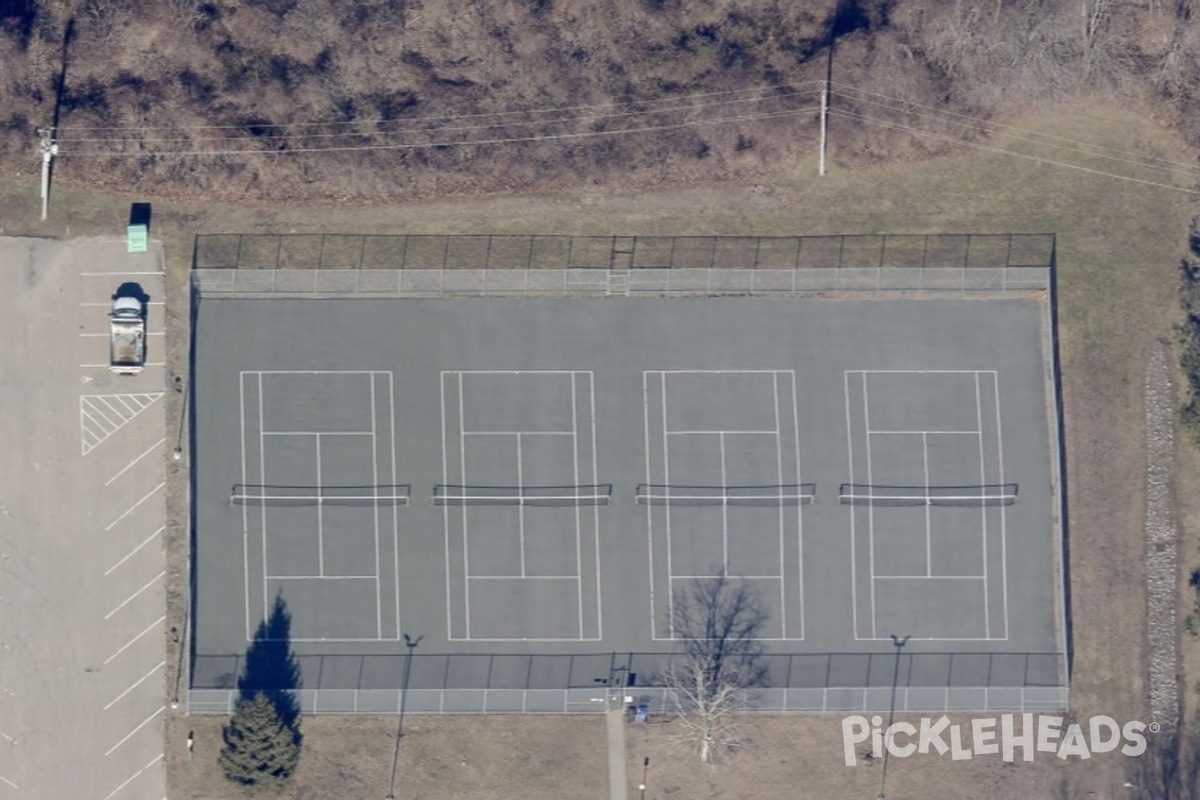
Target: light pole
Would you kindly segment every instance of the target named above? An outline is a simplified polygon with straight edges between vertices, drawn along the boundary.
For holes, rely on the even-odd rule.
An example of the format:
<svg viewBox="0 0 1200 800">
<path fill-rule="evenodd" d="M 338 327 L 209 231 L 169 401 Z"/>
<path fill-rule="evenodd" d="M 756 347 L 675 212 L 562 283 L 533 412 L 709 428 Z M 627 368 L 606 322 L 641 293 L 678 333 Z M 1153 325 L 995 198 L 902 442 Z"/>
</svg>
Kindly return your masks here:
<svg viewBox="0 0 1200 800">
<path fill-rule="evenodd" d="M 877 800 L 885 800 L 885 785 L 890 752 L 888 738 L 894 718 L 895 705 L 901 650 L 911 636 L 899 637 L 893 633 L 891 637 L 895 650 L 895 659 L 888 724 L 884 732 L 884 749 L 880 791 Z"/>
<path fill-rule="evenodd" d="M 413 638 L 407 634 L 403 634 L 404 643 L 407 649 L 399 713 L 399 719 L 388 794 L 385 800 L 395 800 L 394 788 L 397 770 L 400 741 L 403 735 L 403 727 L 413 652 L 423 638 L 424 635 Z"/>
<path fill-rule="evenodd" d="M 648 767 L 650 763 L 650 759 L 647 755 L 643 761 L 643 771 L 642 780 L 638 787 L 640 794 L 639 800 L 645 800 L 645 794 L 647 782 L 647 777 Z"/>
</svg>

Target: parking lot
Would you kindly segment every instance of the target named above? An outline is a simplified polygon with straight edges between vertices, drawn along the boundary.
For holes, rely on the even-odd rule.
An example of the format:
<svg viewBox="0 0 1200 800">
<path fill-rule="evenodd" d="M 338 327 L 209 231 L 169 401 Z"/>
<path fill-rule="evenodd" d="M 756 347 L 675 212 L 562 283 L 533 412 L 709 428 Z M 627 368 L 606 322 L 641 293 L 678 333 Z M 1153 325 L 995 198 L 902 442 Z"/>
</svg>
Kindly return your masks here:
<svg viewBox="0 0 1200 800">
<path fill-rule="evenodd" d="M 0 238 L 4 308 L 2 328 L 6 342 L 0 400 L 11 433 L 0 461 L 0 598 L 0 797 L 85 797 L 100 800 L 161 800 L 166 796 L 162 729 L 169 702 L 165 691 L 164 534 L 165 465 L 175 444 L 166 433 L 164 414 L 163 252 L 153 244 L 149 253 L 127 254 L 122 238 L 57 241 Z M 108 368 L 107 310 L 115 291 L 133 282 L 148 296 L 148 365 L 139 376 L 116 376 Z"/>
</svg>

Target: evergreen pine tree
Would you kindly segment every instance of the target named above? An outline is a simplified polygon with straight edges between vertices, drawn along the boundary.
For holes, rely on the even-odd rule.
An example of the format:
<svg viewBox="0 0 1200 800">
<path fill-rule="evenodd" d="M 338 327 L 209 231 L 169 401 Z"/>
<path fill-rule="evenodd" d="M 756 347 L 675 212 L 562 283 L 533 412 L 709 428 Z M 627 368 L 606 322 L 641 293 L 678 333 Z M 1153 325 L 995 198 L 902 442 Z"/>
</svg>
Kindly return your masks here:
<svg viewBox="0 0 1200 800">
<path fill-rule="evenodd" d="M 300 747 L 299 734 L 285 723 L 275 705 L 265 693 L 258 693 L 252 699 L 240 701 L 230 722 L 223 730 L 224 745 L 219 758 L 219 763 L 228 779 L 241 787 L 249 795 L 265 792 L 277 792 L 288 786 L 299 759 Z"/>
</svg>

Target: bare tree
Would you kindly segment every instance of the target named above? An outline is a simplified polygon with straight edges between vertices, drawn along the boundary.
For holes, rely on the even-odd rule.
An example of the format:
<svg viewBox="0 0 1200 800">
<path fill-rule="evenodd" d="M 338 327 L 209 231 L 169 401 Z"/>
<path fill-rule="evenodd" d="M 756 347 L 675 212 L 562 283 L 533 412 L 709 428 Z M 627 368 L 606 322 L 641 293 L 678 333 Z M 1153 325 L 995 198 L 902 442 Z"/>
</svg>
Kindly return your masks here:
<svg viewBox="0 0 1200 800">
<path fill-rule="evenodd" d="M 674 636 L 681 643 L 682 652 L 676 655 L 660 678 L 660 684 L 668 690 L 685 731 L 683 735 L 695 748 L 700 762 L 711 763 L 724 751 L 739 744 L 735 715 L 746 709 L 749 691 L 765 683 L 766 673 L 759 636 L 768 617 L 753 589 L 742 579 L 729 577 L 722 568 L 714 577 L 687 581 L 685 588 L 676 591 L 672 599 L 672 624 Z"/>
</svg>

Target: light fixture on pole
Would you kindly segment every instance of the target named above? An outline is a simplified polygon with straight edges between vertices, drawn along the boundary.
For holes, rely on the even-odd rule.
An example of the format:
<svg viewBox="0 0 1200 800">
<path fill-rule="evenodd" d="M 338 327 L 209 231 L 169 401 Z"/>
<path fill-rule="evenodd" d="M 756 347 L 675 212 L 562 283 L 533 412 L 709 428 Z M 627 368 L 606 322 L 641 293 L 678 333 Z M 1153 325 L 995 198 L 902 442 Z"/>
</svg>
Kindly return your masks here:
<svg viewBox="0 0 1200 800">
<path fill-rule="evenodd" d="M 890 743 L 889 738 L 894 718 L 896 695 L 899 671 L 901 650 L 911 636 L 906 635 L 902 637 L 892 634 L 891 639 L 895 649 L 895 661 L 891 692 L 891 698 L 888 722 L 883 738 L 884 746 L 883 761 L 880 790 L 877 800 L 885 800 L 885 788 L 890 749 Z"/>
<path fill-rule="evenodd" d="M 413 638 L 407 634 L 403 634 L 403 638 L 407 651 L 403 676 L 399 713 L 399 718 L 389 788 L 389 792 L 386 797 L 387 800 L 395 800 L 394 788 L 397 770 L 400 741 L 403 735 L 403 725 L 410 677 L 413 652 L 423 638 L 424 635 Z"/>
</svg>

